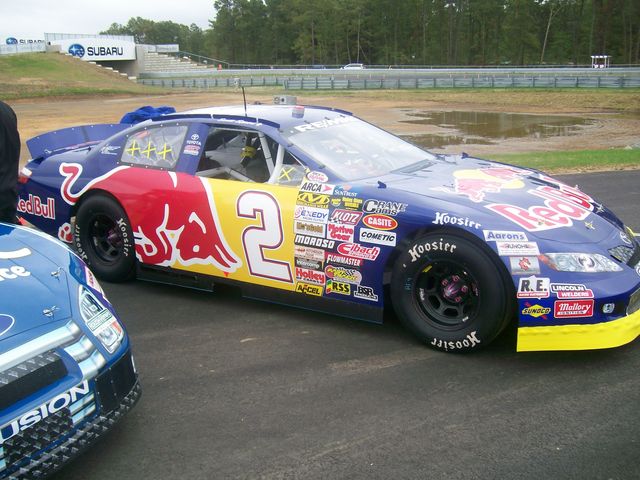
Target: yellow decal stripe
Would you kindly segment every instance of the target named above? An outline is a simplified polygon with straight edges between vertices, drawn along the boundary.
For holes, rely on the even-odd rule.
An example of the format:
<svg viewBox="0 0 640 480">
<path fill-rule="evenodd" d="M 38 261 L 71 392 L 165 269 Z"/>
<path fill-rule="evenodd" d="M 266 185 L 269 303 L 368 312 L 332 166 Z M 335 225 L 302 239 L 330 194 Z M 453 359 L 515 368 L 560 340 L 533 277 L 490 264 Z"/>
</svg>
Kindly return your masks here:
<svg viewBox="0 0 640 480">
<path fill-rule="evenodd" d="M 613 321 L 587 325 L 573 325 L 526 327 L 519 327 L 518 332 L 517 351 L 541 351 L 602 349 L 620 346 L 632 341 L 640 335 L 640 309 L 632 314 Z"/>
</svg>

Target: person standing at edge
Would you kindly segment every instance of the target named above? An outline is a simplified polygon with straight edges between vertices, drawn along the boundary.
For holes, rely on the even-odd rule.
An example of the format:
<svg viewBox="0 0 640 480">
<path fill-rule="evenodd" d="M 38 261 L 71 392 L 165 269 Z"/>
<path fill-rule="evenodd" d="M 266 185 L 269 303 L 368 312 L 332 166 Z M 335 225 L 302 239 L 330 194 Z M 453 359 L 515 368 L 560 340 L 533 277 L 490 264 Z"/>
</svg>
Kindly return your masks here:
<svg viewBox="0 0 640 480">
<path fill-rule="evenodd" d="M 17 124 L 17 118 L 15 113 L 9 105 L 0 100 L 0 221 L 11 223 L 17 223 L 16 211 L 18 194 L 17 189 L 19 161 L 21 144 Z"/>
</svg>

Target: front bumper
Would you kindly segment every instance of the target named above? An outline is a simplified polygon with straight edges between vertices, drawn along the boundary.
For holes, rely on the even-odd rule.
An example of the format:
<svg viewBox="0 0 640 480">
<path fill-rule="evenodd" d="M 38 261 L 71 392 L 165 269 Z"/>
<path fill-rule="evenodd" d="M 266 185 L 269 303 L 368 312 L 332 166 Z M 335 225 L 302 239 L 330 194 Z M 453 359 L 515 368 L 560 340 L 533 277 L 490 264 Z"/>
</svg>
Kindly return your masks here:
<svg viewBox="0 0 640 480">
<path fill-rule="evenodd" d="M 606 322 L 591 324 L 519 327 L 518 331 L 517 352 L 530 351 L 546 351 L 602 349 L 616 347 L 629 343 L 640 335 L 640 310 L 627 316 Z"/>
<path fill-rule="evenodd" d="M 4 460 L 15 458 L 15 463 L 9 462 L 5 469 L 0 472 L 0 478 L 7 478 L 11 480 L 44 478 L 52 474 L 81 453 L 114 426 L 137 402 L 141 394 L 141 389 L 131 355 L 127 353 L 108 369 L 104 370 L 95 379 L 95 394 L 98 398 L 100 407 L 98 413 L 70 428 L 39 431 L 40 423 L 23 433 L 27 435 L 17 435 L 4 444 Z M 21 452 L 35 452 L 22 457 Z M 40 445 L 40 450 L 35 451 L 34 445 Z"/>
</svg>

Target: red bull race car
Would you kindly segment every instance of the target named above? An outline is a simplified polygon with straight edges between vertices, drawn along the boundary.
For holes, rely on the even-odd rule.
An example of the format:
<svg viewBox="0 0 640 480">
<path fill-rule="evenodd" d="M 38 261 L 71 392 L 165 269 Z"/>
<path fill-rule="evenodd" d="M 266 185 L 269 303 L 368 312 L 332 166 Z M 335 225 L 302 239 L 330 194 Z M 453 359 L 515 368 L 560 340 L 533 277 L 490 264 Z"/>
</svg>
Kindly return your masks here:
<svg viewBox="0 0 640 480">
<path fill-rule="evenodd" d="M 253 105 L 209 108 L 164 115 L 136 124 L 87 125 L 46 133 L 27 142 L 33 158 L 22 171 L 19 207 L 22 216 L 40 229 L 72 245 L 100 279 L 120 282 L 134 277 L 202 288 L 221 282 L 238 285 L 247 296 L 381 323 L 388 302 L 405 325 L 423 341 L 439 351 L 470 351 L 489 344 L 512 320 L 518 323 L 518 351 L 594 349 L 618 346 L 634 340 L 640 333 L 640 247 L 633 234 L 612 212 L 587 194 L 536 171 L 469 157 L 434 155 L 339 109 L 294 105 Z"/>
</svg>

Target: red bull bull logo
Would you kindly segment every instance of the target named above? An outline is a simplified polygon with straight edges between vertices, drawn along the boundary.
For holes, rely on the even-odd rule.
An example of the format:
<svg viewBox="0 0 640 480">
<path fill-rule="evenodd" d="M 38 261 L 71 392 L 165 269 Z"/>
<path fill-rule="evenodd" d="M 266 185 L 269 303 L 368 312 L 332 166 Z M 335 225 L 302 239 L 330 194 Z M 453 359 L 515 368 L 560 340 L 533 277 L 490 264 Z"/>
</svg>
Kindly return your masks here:
<svg viewBox="0 0 640 480">
<path fill-rule="evenodd" d="M 454 172 L 454 184 L 453 188 L 443 187 L 436 187 L 434 190 L 467 196 L 472 201 L 477 203 L 483 201 L 486 193 L 498 193 L 503 189 L 519 189 L 524 187 L 524 183 L 521 179 L 527 172 L 516 168 L 504 167 L 490 167 L 488 168 L 459 170 Z"/>
<path fill-rule="evenodd" d="M 77 192 L 72 189 L 82 171 L 81 165 L 64 163 L 60 167 L 60 172 L 65 178 L 61 187 L 61 197 L 73 206 L 85 192 L 91 189 L 100 189 L 112 192 L 120 192 L 135 184 L 147 192 L 144 202 L 136 200 L 140 196 L 122 195 L 120 199 L 129 219 L 134 234 L 136 255 L 139 261 L 149 264 L 164 266 L 212 265 L 226 274 L 235 272 L 243 264 L 224 238 L 210 186 L 205 179 L 185 174 L 158 170 L 145 170 L 143 176 L 130 167 L 119 167 L 100 177 L 93 179 Z"/>
</svg>

